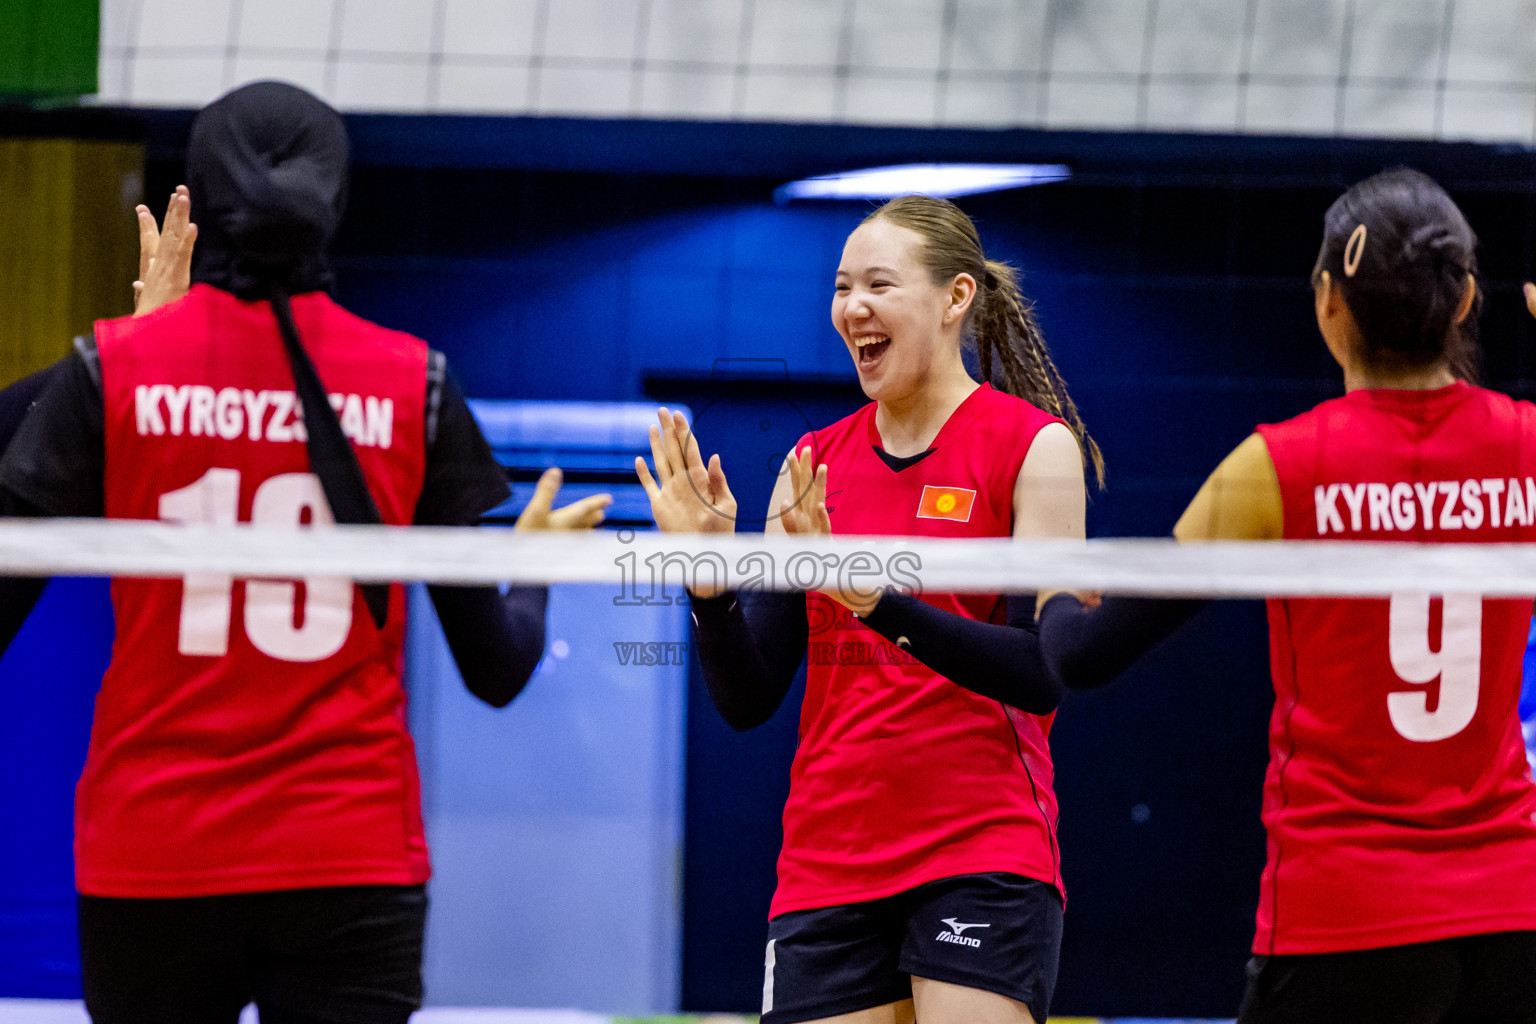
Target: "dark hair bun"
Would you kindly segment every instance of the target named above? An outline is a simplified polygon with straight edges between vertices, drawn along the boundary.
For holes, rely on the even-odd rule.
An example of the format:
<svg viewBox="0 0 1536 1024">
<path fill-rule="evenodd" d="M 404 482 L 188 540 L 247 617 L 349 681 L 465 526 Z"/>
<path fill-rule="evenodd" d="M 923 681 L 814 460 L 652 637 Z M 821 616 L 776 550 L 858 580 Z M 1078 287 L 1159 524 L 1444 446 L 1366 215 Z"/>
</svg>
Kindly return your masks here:
<svg viewBox="0 0 1536 1024">
<path fill-rule="evenodd" d="M 1335 202 L 1325 214 L 1324 237 L 1313 278 L 1326 270 L 1339 288 L 1367 343 L 1367 360 L 1378 364 L 1425 365 L 1444 359 L 1465 376 L 1475 355 L 1476 312 L 1460 325 L 1455 316 L 1465 296 L 1468 274 L 1476 276 L 1476 236 L 1456 204 L 1434 180 L 1419 171 L 1403 168 L 1380 173 L 1355 185 Z"/>
</svg>

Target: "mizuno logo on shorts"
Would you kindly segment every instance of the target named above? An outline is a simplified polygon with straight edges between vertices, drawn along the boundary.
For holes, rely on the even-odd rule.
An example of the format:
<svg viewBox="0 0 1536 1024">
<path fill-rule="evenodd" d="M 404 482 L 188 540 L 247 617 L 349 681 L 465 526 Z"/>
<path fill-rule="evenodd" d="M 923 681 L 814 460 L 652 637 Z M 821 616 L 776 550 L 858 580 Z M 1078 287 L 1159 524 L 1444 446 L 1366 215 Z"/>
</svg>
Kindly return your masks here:
<svg viewBox="0 0 1536 1024">
<path fill-rule="evenodd" d="M 941 930 L 936 936 L 936 941 L 970 946 L 978 948 L 982 945 L 978 938 L 962 934 L 969 929 L 990 927 L 989 923 L 962 923 L 957 918 L 941 919 L 951 930 L 946 932 Z"/>
</svg>

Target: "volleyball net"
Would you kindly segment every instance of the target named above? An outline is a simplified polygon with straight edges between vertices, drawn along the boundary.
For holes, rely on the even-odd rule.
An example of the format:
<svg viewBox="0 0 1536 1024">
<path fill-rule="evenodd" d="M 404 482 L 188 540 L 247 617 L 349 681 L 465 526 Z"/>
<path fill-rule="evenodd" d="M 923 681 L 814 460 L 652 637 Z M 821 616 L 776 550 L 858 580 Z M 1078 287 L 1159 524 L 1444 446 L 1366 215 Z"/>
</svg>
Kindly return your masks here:
<svg viewBox="0 0 1536 1024">
<path fill-rule="evenodd" d="M 584 584 L 601 586 L 597 599 L 559 609 L 573 629 L 552 628 L 548 677 L 541 684 L 539 702 L 523 705 L 518 715 L 485 728 L 447 699 L 454 680 L 415 679 L 422 758 L 438 791 L 456 790 L 452 812 L 427 807 L 436 870 L 434 927 L 438 936 L 473 933 L 484 925 L 483 905 L 494 904 L 508 932 L 549 916 L 555 900 L 561 917 L 676 913 L 683 717 L 686 672 L 681 661 L 624 659 L 635 641 L 663 638 L 686 650 L 687 617 L 676 608 L 690 583 L 736 589 L 802 590 L 900 588 L 927 593 L 986 593 L 1070 589 L 1134 595 L 1227 598 L 1282 596 L 1382 597 L 1406 591 L 1512 597 L 1536 595 L 1536 544 L 1428 544 L 1360 542 L 1176 542 L 1170 539 L 1024 540 L 678 534 L 626 529 L 565 533 L 496 528 L 183 526 L 145 520 L 0 520 L 0 574 L 37 576 L 209 577 L 286 580 L 343 577 L 366 583 L 402 581 L 453 585 Z M 585 811 L 594 778 L 643 780 L 673 809 L 569 838 L 569 824 Z M 564 843 L 556 869 L 536 857 L 548 839 L 529 838 L 540 820 L 508 813 L 513 800 L 490 779 L 528 787 L 522 761 L 538 762 L 539 797 L 564 815 L 544 824 Z M 423 1011 L 421 1021 L 523 1024 L 609 1024 L 607 1015 L 507 1010 L 458 1011 L 444 1007 Z M 572 907 L 561 873 L 585 878 L 597 867 L 622 876 L 638 910 L 593 899 L 591 907 Z M 483 878 L 498 873 L 521 880 L 518 890 L 486 896 Z M 569 930 L 572 959 L 577 961 L 595 928 Z M 674 934 L 654 960 L 674 963 L 679 955 Z M 554 739 L 581 732 L 563 762 Z M 491 808 L 481 820 L 462 813 L 478 799 Z M 614 868 L 610 850 L 624 846 L 626 866 Z M 1146 822 L 1146 804 L 1137 803 L 1131 821 Z M 665 722 L 650 735 L 636 723 Z M 569 770 L 584 757 L 596 764 Z"/>
<path fill-rule="evenodd" d="M 1069 589 L 1133 595 L 1228 598 L 1283 596 L 1372 597 L 1405 591 L 1468 592 L 1497 597 L 1536 595 L 1536 544 L 1438 544 L 1308 541 L 1178 543 L 1170 539 L 1113 539 L 1070 541 L 896 539 L 889 537 L 806 537 L 754 534 L 674 534 L 642 531 L 522 532 L 509 529 L 353 526 L 289 529 L 173 525 L 148 521 L 41 519 L 0 521 L 0 574 L 38 576 L 180 577 L 193 572 L 256 578 L 347 577 L 363 583 L 400 581 L 460 585 L 581 583 L 613 585 L 620 603 L 646 603 L 662 590 L 678 595 L 695 582 L 730 589 L 803 590 L 901 588 L 918 592 L 985 593 Z"/>
</svg>

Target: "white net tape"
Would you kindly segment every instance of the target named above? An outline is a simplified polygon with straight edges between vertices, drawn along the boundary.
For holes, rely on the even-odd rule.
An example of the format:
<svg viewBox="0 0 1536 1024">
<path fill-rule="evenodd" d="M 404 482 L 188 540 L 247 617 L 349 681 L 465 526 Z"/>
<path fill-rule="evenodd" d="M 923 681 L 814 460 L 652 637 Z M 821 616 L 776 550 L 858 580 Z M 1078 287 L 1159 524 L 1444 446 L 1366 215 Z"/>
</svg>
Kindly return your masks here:
<svg viewBox="0 0 1536 1024">
<path fill-rule="evenodd" d="M 598 582 L 641 597 L 694 580 L 785 589 L 824 589 L 840 583 L 865 589 L 893 582 L 931 592 L 989 592 L 1068 588 L 1131 594 L 1231 597 L 1290 596 L 1379 596 L 1407 590 L 1513 596 L 1536 595 L 1536 544 L 1423 544 L 1352 542 L 1208 543 L 1181 545 L 1165 539 L 1025 542 L 1007 540 L 903 540 L 851 537 L 808 539 L 754 535 L 712 536 L 600 531 L 579 534 L 521 533 L 503 529 L 344 526 L 321 529 L 278 530 L 249 527 L 185 527 L 151 522 L 86 520 L 0 520 L 0 574 L 175 577 L 198 571 L 259 578 L 346 576 L 364 582 L 403 580 L 456 584 Z"/>
</svg>

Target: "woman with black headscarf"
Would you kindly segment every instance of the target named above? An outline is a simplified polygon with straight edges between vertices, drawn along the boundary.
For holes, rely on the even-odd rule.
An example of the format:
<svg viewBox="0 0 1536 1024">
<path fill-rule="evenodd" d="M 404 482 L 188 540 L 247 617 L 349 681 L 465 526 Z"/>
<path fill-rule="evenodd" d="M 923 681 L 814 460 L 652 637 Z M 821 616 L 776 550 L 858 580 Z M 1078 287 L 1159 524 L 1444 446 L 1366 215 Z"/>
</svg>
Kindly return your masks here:
<svg viewBox="0 0 1536 1024">
<path fill-rule="evenodd" d="M 405 608 L 400 586 L 357 586 L 349 579 L 243 580 L 206 572 L 177 580 L 114 580 L 117 637 L 99 697 L 76 809 L 76 867 L 86 1005 L 95 1021 L 231 1022 L 254 999 L 265 1022 L 404 1022 L 419 1004 L 427 863 L 416 764 L 400 683 Z M 151 282 L 138 317 L 102 322 L 52 378 L 0 460 L 0 489 L 11 508 L 30 515 L 89 516 L 280 527 L 350 523 L 469 525 L 509 496 L 506 482 L 441 357 L 417 339 L 361 320 L 332 302 L 328 246 L 341 218 L 347 190 L 347 139 L 338 113 L 295 87 L 261 82 L 232 92 L 199 114 L 188 145 L 188 175 L 199 219 L 189 293 L 164 306 L 164 273 Z M 429 588 L 465 682 L 478 697 L 502 707 L 521 690 L 543 654 L 544 588 Z M 551 512 L 559 472 L 550 471 L 518 525 L 523 528 L 587 528 L 601 519 L 606 495 Z M 12 635 L 37 588 L 0 583 L 0 641 Z M 176 199 L 173 244 L 191 240 Z"/>
</svg>

